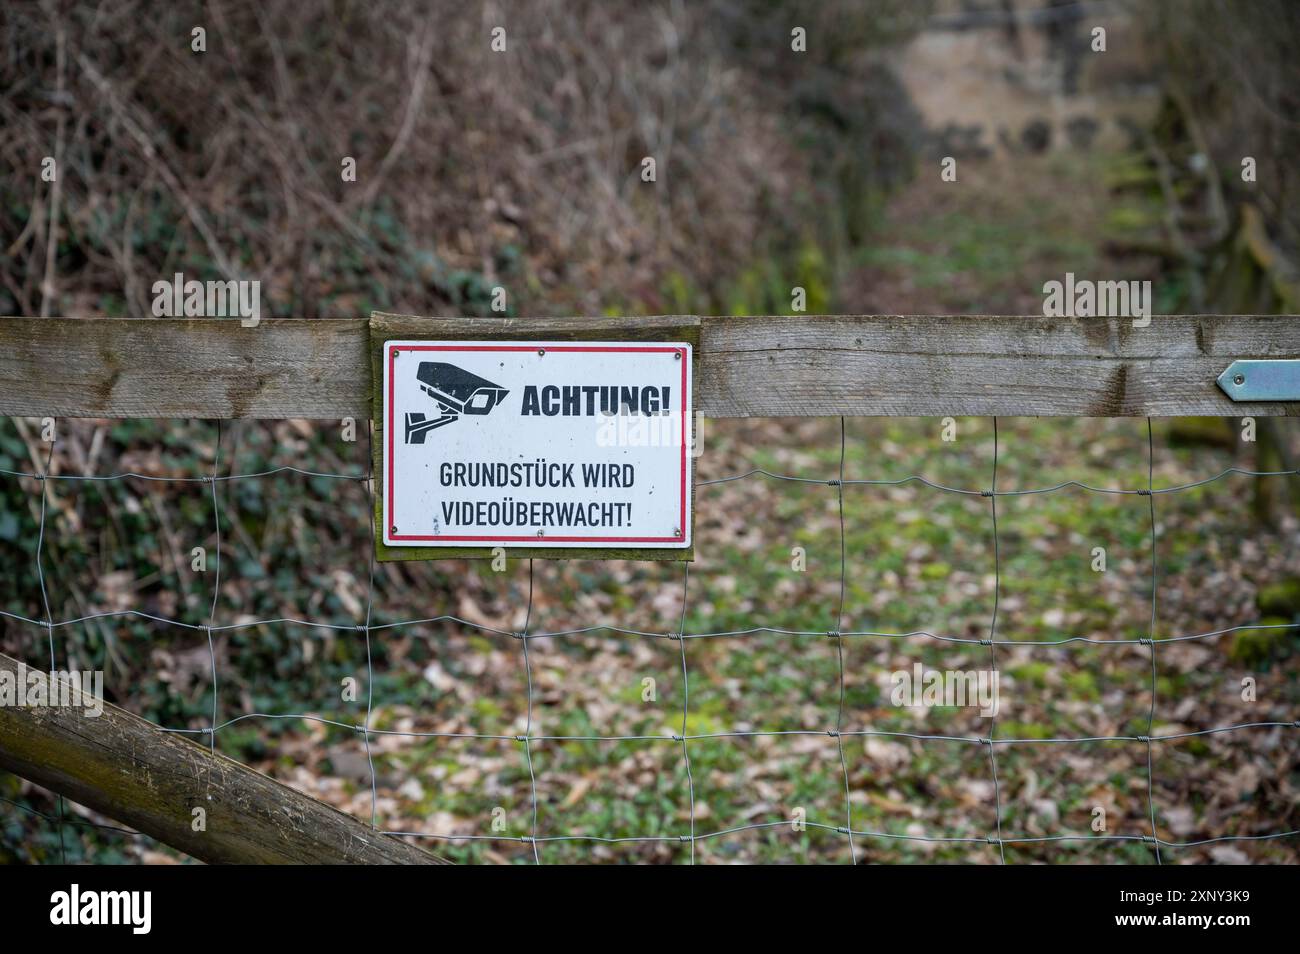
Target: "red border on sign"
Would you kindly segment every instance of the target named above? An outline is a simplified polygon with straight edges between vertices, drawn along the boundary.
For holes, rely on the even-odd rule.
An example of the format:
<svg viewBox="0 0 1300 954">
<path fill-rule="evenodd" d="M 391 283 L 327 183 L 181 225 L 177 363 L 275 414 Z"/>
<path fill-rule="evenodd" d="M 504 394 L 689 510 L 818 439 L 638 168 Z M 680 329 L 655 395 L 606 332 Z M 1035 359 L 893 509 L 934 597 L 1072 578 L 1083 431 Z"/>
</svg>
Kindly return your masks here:
<svg viewBox="0 0 1300 954">
<path fill-rule="evenodd" d="M 535 351 L 539 344 L 554 352 L 677 353 L 682 354 L 681 383 L 681 444 L 680 509 L 679 524 L 683 537 L 601 537 L 579 536 L 547 537 L 525 536 L 481 536 L 394 534 L 387 531 L 397 522 L 393 510 L 394 433 L 393 428 L 393 397 L 395 352 L 390 342 L 385 342 L 388 366 L 386 432 L 387 452 L 385 456 L 387 484 L 385 540 L 464 542 L 468 543 L 533 542 L 541 548 L 548 543 L 666 543 L 683 544 L 686 539 L 687 527 L 686 489 L 688 460 L 687 455 L 687 350 L 681 347 L 665 346 L 551 346 L 547 342 L 525 345 L 402 345 L 398 351 L 443 351 L 512 352 Z"/>
</svg>

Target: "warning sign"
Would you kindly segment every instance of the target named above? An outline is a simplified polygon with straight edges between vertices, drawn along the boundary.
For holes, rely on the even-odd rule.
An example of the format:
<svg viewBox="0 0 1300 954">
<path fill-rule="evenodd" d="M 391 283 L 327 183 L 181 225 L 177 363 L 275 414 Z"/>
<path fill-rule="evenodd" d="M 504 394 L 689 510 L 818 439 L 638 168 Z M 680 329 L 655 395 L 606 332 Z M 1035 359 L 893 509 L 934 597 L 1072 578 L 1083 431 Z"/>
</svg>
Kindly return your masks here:
<svg viewBox="0 0 1300 954">
<path fill-rule="evenodd" d="M 691 535 L 692 347 L 689 343 L 486 341 L 445 342 L 392 340 L 383 343 L 383 543 L 395 547 L 689 548 Z"/>
</svg>

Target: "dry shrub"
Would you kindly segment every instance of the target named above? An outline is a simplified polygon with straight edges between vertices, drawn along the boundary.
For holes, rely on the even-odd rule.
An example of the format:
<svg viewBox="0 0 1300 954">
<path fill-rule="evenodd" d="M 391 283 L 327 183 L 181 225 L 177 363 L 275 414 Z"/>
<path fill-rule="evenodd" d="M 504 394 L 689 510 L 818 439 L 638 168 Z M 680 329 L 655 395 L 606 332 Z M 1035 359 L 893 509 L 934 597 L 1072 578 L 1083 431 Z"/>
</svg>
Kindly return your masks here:
<svg viewBox="0 0 1300 954">
<path fill-rule="evenodd" d="M 1207 149 L 1232 199 L 1257 203 L 1276 237 L 1294 258 L 1300 257 L 1300 167 L 1295 158 L 1300 149 L 1300 70 L 1294 50 L 1300 38 L 1300 5 L 1290 0 L 1253 0 L 1248 4 L 1223 0 L 1164 0 L 1160 3 L 1137 7 L 1147 16 L 1151 32 L 1163 54 L 1167 86 L 1180 94 L 1203 128 Z M 1257 159 L 1257 180 L 1253 183 L 1241 182 L 1241 161 L 1247 155 Z"/>
<path fill-rule="evenodd" d="M 863 52 L 902 33 L 923 5 L 890 0 L 865 11 L 853 3 L 801 4 L 738 0 L 629 4 L 550 0 L 525 3 L 320 1 L 52 3 L 7 4 L 0 13 L 1 229 L 6 250 L 0 312 L 150 314 L 152 283 L 181 270 L 188 277 L 261 279 L 264 314 L 352 315 L 377 307 L 419 312 L 484 312 L 494 283 L 507 287 L 513 312 L 662 311 L 685 303 L 663 292 L 669 275 L 691 290 L 692 304 L 717 298 L 725 282 L 774 242 L 820 226 L 827 197 L 822 171 L 860 170 L 899 144 L 877 139 L 878 98 L 897 99 Z M 789 54 L 790 24 L 806 24 L 812 38 L 806 58 Z M 60 160 L 57 188 L 39 179 L 44 156 Z M 343 156 L 356 158 L 358 181 L 346 184 L 339 173 Z M 643 156 L 656 157 L 658 182 L 640 181 Z M 507 52 L 489 48 L 494 26 L 506 28 Z M 191 51 L 191 30 L 206 29 L 206 53 Z M 832 131 L 801 149 L 809 127 Z"/>
</svg>

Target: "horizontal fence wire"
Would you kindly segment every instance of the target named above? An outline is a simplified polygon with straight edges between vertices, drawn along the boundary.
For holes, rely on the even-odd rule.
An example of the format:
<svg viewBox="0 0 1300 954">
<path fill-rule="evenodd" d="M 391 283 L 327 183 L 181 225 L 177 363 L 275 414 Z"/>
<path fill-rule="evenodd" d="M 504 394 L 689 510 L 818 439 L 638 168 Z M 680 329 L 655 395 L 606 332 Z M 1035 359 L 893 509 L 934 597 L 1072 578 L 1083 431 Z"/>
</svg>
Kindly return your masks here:
<svg viewBox="0 0 1300 954">
<path fill-rule="evenodd" d="M 523 629 L 513 632 L 449 614 L 374 624 L 375 552 L 371 544 L 364 621 L 350 626 L 282 616 L 217 625 L 216 612 L 220 588 L 221 510 L 216 488 L 222 482 L 270 478 L 284 473 L 361 483 L 369 493 L 370 539 L 374 537 L 374 480 L 370 465 L 364 474 L 326 472 L 283 466 L 248 473 L 218 475 L 222 435 L 218 421 L 212 473 L 199 476 L 156 476 L 131 471 L 105 475 L 51 474 L 52 442 L 42 473 L 0 469 L 0 475 L 36 480 L 42 488 L 35 564 L 46 618 L 38 620 L 0 609 L 0 616 L 46 631 L 52 669 L 56 668 L 55 629 L 100 619 L 136 618 L 206 633 L 211 664 L 213 707 L 210 726 L 197 729 L 154 725 L 166 732 L 205 737 L 214 753 L 219 731 L 248 720 L 309 722 L 355 732 L 364 743 L 369 769 L 372 830 L 388 835 L 449 842 L 508 842 L 531 846 L 533 861 L 542 863 L 541 844 L 571 842 L 600 844 L 687 843 L 694 864 L 696 843 L 749 832 L 791 828 L 791 820 L 752 823 L 703 832 L 698 831 L 689 742 L 709 739 L 808 736 L 836 738 L 844 780 L 844 825 L 803 820 L 802 827 L 845 836 L 853 864 L 858 862 L 857 839 L 997 846 L 1000 862 L 1006 864 L 1005 846 L 1063 842 L 1137 842 L 1151 846 L 1153 861 L 1163 863 L 1161 848 L 1180 849 L 1220 843 L 1266 841 L 1300 835 L 1300 829 L 1182 841 L 1162 838 L 1157 830 L 1153 750 L 1162 743 L 1255 729 L 1300 728 L 1300 720 L 1247 722 L 1155 736 L 1158 679 L 1157 648 L 1162 644 L 1211 639 L 1240 632 L 1296 629 L 1300 624 L 1245 624 L 1203 632 L 1157 636 L 1159 573 L 1155 502 L 1158 497 L 1199 488 L 1233 475 L 1253 478 L 1300 477 L 1300 470 L 1254 470 L 1232 467 L 1205 479 L 1164 487 L 1154 487 L 1154 443 L 1151 421 L 1147 418 L 1147 485 L 1139 488 L 1107 488 L 1072 480 L 1034 489 L 998 490 L 998 418 L 993 418 L 993 462 L 988 488 L 956 488 L 914 474 L 894 479 L 845 479 L 846 419 L 840 417 L 838 476 L 824 479 L 781 474 L 759 468 L 696 483 L 699 488 L 756 478 L 837 487 L 840 559 L 837 629 L 826 631 L 759 626 L 715 632 L 686 632 L 691 564 L 683 563 L 680 619 L 675 632 L 645 631 L 601 623 L 579 628 L 531 632 L 534 590 L 533 559 L 528 560 L 528 592 Z M 995 715 L 989 717 L 989 734 L 977 736 L 843 728 L 845 685 L 843 639 L 935 640 L 988 647 L 993 672 L 997 671 L 999 647 L 1091 645 L 1148 647 L 1151 673 L 1146 734 L 1047 738 L 998 737 Z M 217 545 L 212 603 L 206 625 L 127 609 L 53 620 L 42 560 L 46 526 L 46 482 L 130 480 L 210 484 Z M 1002 579 L 997 519 L 997 499 L 1056 493 L 1070 488 L 1098 494 L 1147 496 L 1150 521 L 1150 620 L 1147 637 L 1106 639 L 1082 636 L 1045 640 L 999 639 L 997 631 Z M 986 638 L 952 636 L 923 630 L 896 632 L 842 630 L 847 582 L 844 488 L 848 486 L 900 486 L 914 483 L 944 493 L 989 499 L 993 548 L 994 596 Z M 444 622 L 519 641 L 526 686 L 525 731 L 521 734 L 464 733 L 372 728 L 374 673 L 371 634 Z M 529 645 L 532 640 L 584 636 L 601 633 L 678 642 L 683 680 L 682 730 L 668 735 L 553 735 L 534 733 L 534 680 Z M 529 775 L 531 824 L 529 835 L 437 833 L 382 828 L 378 821 L 377 781 L 370 740 L 376 736 L 518 743 Z M 541 742 L 662 742 L 680 747 L 690 807 L 689 830 L 675 835 L 609 836 L 538 833 L 538 791 L 531 746 Z M 687 643 L 703 639 L 743 639 L 761 634 L 834 640 L 838 663 L 838 700 L 834 727 L 824 729 L 758 730 L 688 733 L 690 706 Z M 1140 743 L 1146 748 L 1146 797 L 1151 834 L 1070 834 L 1007 837 L 1001 830 L 1002 806 L 997 771 L 997 751 L 1004 746 L 1065 745 L 1101 742 Z M 997 828 L 983 837 L 899 833 L 862 829 L 854 826 L 850 776 L 842 740 L 871 737 L 987 746 Z M 273 624 L 287 624 L 364 635 L 368 686 L 365 721 L 352 724 L 307 713 L 245 713 L 223 720 L 219 719 L 217 662 L 213 634 Z M 58 826 L 63 861 L 68 859 L 62 829 L 70 825 L 139 836 L 132 829 L 68 818 L 60 795 L 53 816 L 0 796 L 0 801 Z"/>
</svg>

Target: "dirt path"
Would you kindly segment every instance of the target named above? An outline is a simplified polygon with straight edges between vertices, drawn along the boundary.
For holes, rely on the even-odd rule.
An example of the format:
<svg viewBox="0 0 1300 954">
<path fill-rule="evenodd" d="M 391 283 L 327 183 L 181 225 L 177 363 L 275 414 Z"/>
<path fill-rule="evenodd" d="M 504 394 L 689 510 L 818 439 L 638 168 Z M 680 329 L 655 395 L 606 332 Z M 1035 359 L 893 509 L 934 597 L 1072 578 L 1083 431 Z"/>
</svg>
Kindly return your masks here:
<svg viewBox="0 0 1300 954">
<path fill-rule="evenodd" d="M 1119 260 L 1106 252 L 1108 239 L 1150 225 L 1154 211 L 1140 195 L 1113 192 L 1111 187 L 1123 170 L 1127 157 L 1104 153 L 1055 153 L 1045 156 L 1017 156 L 959 161 L 956 182 L 941 181 L 938 163 L 928 159 L 911 183 L 889 200 L 873 245 L 860 251 L 839 286 L 837 301 L 840 310 L 851 313 L 976 314 L 1041 313 L 1043 283 L 1072 271 L 1077 277 L 1150 278 L 1154 261 L 1128 257 Z"/>
</svg>

